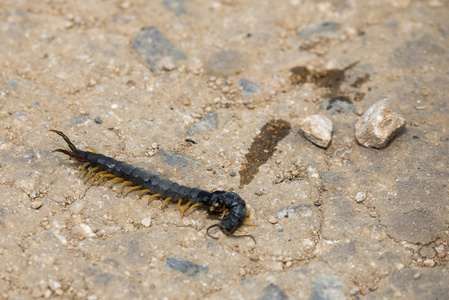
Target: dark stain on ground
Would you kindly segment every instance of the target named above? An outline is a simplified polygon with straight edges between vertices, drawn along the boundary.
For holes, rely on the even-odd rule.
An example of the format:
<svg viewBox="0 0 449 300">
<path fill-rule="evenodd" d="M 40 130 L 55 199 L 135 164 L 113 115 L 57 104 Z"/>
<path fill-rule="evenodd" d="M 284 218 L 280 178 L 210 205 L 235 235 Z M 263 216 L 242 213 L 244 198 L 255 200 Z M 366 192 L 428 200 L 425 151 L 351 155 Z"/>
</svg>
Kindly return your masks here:
<svg viewBox="0 0 449 300">
<path fill-rule="evenodd" d="M 370 80 L 370 75 L 368 74 L 363 75 L 365 76 L 359 77 L 351 84 L 351 87 L 358 88 L 360 88 L 362 85 Z"/>
<path fill-rule="evenodd" d="M 345 72 L 352 68 L 358 64 L 358 62 L 354 62 L 348 66 L 343 69 L 331 69 L 322 71 L 318 71 L 310 70 L 304 66 L 298 66 L 291 69 L 291 73 L 290 79 L 293 84 L 297 84 L 312 83 L 319 87 L 324 88 L 328 90 L 328 96 L 334 96 L 341 93 L 340 88 L 341 84 L 346 80 Z M 361 85 L 369 79 L 369 74 L 368 77 L 364 77 L 357 80 L 354 84 Z"/>
<path fill-rule="evenodd" d="M 259 167 L 266 162 L 273 154 L 276 151 L 278 142 L 287 136 L 291 128 L 291 124 L 283 120 L 271 120 L 262 127 L 260 134 L 255 137 L 245 157 L 245 161 L 242 166 L 241 170 L 239 171 L 240 177 L 240 186 L 248 185 L 259 171 Z"/>
</svg>

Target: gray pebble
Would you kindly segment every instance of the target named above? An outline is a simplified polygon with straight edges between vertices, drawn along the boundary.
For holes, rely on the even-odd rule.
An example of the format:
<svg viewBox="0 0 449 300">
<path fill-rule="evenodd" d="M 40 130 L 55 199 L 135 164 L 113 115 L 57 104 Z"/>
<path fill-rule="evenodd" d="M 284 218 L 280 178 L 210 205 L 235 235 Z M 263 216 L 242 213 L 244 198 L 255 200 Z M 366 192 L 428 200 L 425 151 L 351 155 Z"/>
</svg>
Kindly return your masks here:
<svg viewBox="0 0 449 300">
<path fill-rule="evenodd" d="M 204 133 L 216 130 L 218 129 L 218 125 L 217 114 L 215 113 L 209 113 L 205 115 L 204 115 L 201 121 L 197 122 L 196 121 L 188 131 L 188 135 L 191 135 Z"/>
<path fill-rule="evenodd" d="M 333 115 L 343 113 L 351 113 L 355 112 L 355 107 L 354 105 L 349 98 L 342 96 L 338 97 L 335 97 L 322 103 L 321 108 L 326 110 L 333 114 Z"/>
<path fill-rule="evenodd" d="M 173 12 L 177 15 L 184 14 L 186 13 L 186 9 L 183 0 L 163 0 L 163 4 L 166 9 Z"/>
<path fill-rule="evenodd" d="M 157 153 L 157 157 L 161 157 L 163 162 L 169 165 L 171 165 L 183 167 L 189 166 L 197 168 L 198 167 L 203 163 L 199 160 L 191 157 L 182 153 L 177 152 L 175 151 L 169 150 L 167 151 L 162 151 Z"/>
<path fill-rule="evenodd" d="M 14 89 L 18 87 L 18 83 L 15 81 L 8 81 L 7 83 L 9 87 Z"/>
<path fill-rule="evenodd" d="M 231 171 L 230 174 L 231 178 L 232 177 L 236 176 L 236 172 L 235 171 Z"/>
<path fill-rule="evenodd" d="M 403 128 L 406 126 L 406 120 L 401 116 L 393 112 L 386 99 L 384 99 L 372 105 L 357 122 L 355 126 L 355 134 L 358 142 L 365 147 L 370 148 L 385 148 L 390 140 Z"/>
<path fill-rule="evenodd" d="M 238 84 L 243 90 L 242 96 L 244 99 L 248 99 L 247 98 L 255 95 L 259 92 L 260 88 L 261 87 L 257 84 L 245 78 L 242 78 L 238 80 Z"/>
<path fill-rule="evenodd" d="M 271 284 L 266 287 L 265 287 L 263 291 L 263 295 L 258 299 L 260 300 L 280 300 L 289 299 L 289 297 L 286 292 L 276 285 L 275 284 Z"/>
<path fill-rule="evenodd" d="M 241 70 L 244 66 L 244 61 L 242 57 L 238 51 L 230 50 L 225 50 L 227 51 L 222 51 L 214 54 L 210 59 L 208 63 L 208 69 L 210 74 L 222 76 L 227 76 L 231 75 L 237 71 Z"/>
<path fill-rule="evenodd" d="M 310 299 L 315 300 L 346 299 L 343 292 L 343 284 L 341 280 L 336 276 L 322 275 L 313 276 L 314 282 L 312 287 L 312 291 Z"/>
<path fill-rule="evenodd" d="M 186 260 L 180 259 L 173 257 L 168 257 L 166 261 L 166 266 L 173 270 L 179 271 L 185 274 L 190 277 L 196 277 L 200 272 L 205 273 L 207 274 L 208 270 L 208 267 L 199 265 Z"/>
<path fill-rule="evenodd" d="M 70 119 L 69 122 L 68 126 L 70 127 L 77 126 L 83 126 L 89 123 L 90 121 L 87 115 L 88 114 L 82 114 L 84 115 L 77 116 Z"/>
<path fill-rule="evenodd" d="M 153 26 L 149 26 L 142 29 L 136 36 L 132 44 L 134 49 L 141 61 L 149 67 L 151 71 L 155 72 L 163 69 L 167 69 L 167 66 L 174 64 L 175 66 L 179 66 L 182 62 L 187 60 L 187 56 L 173 44 L 166 37 L 159 29 Z"/>
<path fill-rule="evenodd" d="M 101 124 L 103 122 L 101 118 L 98 116 L 97 115 L 94 119 L 94 120 L 97 124 Z"/>
</svg>

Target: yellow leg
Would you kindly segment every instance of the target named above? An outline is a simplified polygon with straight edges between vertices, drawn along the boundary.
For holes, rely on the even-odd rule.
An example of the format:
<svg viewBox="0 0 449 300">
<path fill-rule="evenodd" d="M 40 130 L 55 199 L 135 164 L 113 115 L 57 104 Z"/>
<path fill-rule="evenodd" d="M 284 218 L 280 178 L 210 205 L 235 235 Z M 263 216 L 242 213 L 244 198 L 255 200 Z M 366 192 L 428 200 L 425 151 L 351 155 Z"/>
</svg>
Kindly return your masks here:
<svg viewBox="0 0 449 300">
<path fill-rule="evenodd" d="M 183 217 L 184 213 L 187 208 L 188 207 L 193 204 L 193 203 L 189 201 L 183 208 L 181 212 L 181 217 Z"/>
<path fill-rule="evenodd" d="M 115 182 L 122 182 L 126 179 L 119 177 L 117 177 L 113 179 L 110 184 L 110 187 L 112 187 L 112 184 Z"/>
<path fill-rule="evenodd" d="M 193 205 L 187 210 L 186 215 L 192 210 L 196 207 L 200 206 L 202 204 L 197 203 Z"/>
<path fill-rule="evenodd" d="M 91 174 L 99 169 L 99 167 L 95 167 L 90 170 L 88 172 L 84 179 L 84 183 L 86 183 L 88 179 Z"/>
<path fill-rule="evenodd" d="M 107 173 L 107 171 L 101 171 L 96 174 L 95 175 L 92 180 L 92 184 L 94 184 L 95 181 L 98 176 L 102 175 Z"/>
<path fill-rule="evenodd" d="M 210 190 L 211 193 L 215 192 L 217 189 L 215 187 L 214 189 Z"/>
<path fill-rule="evenodd" d="M 97 154 L 99 153 L 94 149 L 90 147 L 88 147 L 88 149 Z"/>
<path fill-rule="evenodd" d="M 97 183 L 98 184 L 100 184 L 103 179 L 106 178 L 115 178 L 116 176 L 112 174 L 106 174 L 102 176 L 101 176 Z"/>
<path fill-rule="evenodd" d="M 162 208 L 163 210 L 164 211 L 166 203 L 167 203 L 172 200 L 174 200 L 172 198 L 168 198 L 164 200 Z"/>
<path fill-rule="evenodd" d="M 90 164 L 91 163 L 87 162 L 85 163 L 80 167 L 81 173 L 82 174 Z"/>
<path fill-rule="evenodd" d="M 257 226 L 259 225 L 251 223 L 245 222 L 243 222 L 243 225 L 252 226 Z"/>
<path fill-rule="evenodd" d="M 183 201 L 183 199 L 180 199 L 178 202 L 178 208 L 181 213 L 181 205 Z"/>
<path fill-rule="evenodd" d="M 134 184 L 130 181 L 124 181 L 121 186 L 121 190 L 120 190 L 122 194 L 125 185 L 132 185 Z"/>
<path fill-rule="evenodd" d="M 150 202 L 153 198 L 161 197 L 160 196 L 162 195 L 158 194 L 153 194 L 155 195 L 150 196 L 148 200 L 148 206 Z"/>
<path fill-rule="evenodd" d="M 140 186 L 135 186 L 129 189 L 128 190 L 124 195 L 125 196 L 130 192 L 134 190 L 142 188 L 142 186 L 138 185 Z"/>
<path fill-rule="evenodd" d="M 141 198 L 142 194 L 146 193 L 150 193 L 152 192 L 148 189 L 144 189 L 146 190 L 142 190 L 139 194 L 139 198 Z"/>
</svg>

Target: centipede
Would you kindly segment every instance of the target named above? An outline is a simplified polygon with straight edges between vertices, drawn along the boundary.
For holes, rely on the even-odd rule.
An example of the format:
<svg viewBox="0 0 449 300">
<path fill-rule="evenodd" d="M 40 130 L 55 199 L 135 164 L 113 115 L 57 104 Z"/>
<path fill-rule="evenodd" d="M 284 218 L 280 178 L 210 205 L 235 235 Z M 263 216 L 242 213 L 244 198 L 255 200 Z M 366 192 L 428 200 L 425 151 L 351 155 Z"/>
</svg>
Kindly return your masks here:
<svg viewBox="0 0 449 300">
<path fill-rule="evenodd" d="M 207 191 L 196 187 L 191 187 L 174 182 L 162 175 L 115 159 L 102 154 L 90 148 L 91 151 L 85 151 L 78 149 L 64 133 L 60 131 L 51 129 L 50 131 L 55 133 L 62 137 L 67 144 L 70 150 L 62 149 L 56 149 L 52 152 L 60 152 L 82 163 L 81 172 L 87 172 L 84 178 L 85 183 L 90 179 L 95 183 L 99 184 L 106 179 L 111 179 L 110 186 L 117 182 L 121 183 L 120 191 L 123 192 L 125 186 L 130 186 L 124 196 L 135 190 L 140 190 L 139 197 L 145 194 L 149 194 L 148 206 L 153 199 L 158 198 L 163 200 L 162 209 L 165 209 L 166 204 L 173 201 L 178 203 L 178 207 L 182 217 L 197 207 L 208 208 L 209 211 L 222 212 L 220 222 L 209 226 L 206 230 L 207 235 L 214 239 L 219 239 L 210 233 L 211 228 L 219 228 L 225 235 L 235 238 L 249 237 L 256 243 L 254 236 L 247 234 L 236 235 L 235 232 L 243 225 L 256 225 L 245 221 L 249 214 L 247 211 L 246 202 L 235 192 L 220 190 Z"/>
</svg>

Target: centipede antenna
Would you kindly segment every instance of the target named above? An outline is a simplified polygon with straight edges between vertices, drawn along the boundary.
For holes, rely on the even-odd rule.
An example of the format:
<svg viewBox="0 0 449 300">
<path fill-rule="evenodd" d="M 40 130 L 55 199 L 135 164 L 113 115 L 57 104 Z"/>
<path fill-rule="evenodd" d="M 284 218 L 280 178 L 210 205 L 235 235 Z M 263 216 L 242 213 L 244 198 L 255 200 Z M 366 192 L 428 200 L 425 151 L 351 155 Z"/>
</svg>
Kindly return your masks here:
<svg viewBox="0 0 449 300">
<path fill-rule="evenodd" d="M 221 223 L 217 223 L 210 226 L 206 229 L 206 233 L 211 237 L 215 239 L 219 239 L 218 238 L 210 234 L 209 231 L 211 228 L 218 227 L 221 229 L 222 229 L 223 233 L 225 233 L 227 236 L 235 238 L 241 238 L 248 237 L 252 238 L 255 243 L 256 244 L 257 244 L 256 240 L 253 236 L 248 234 L 242 235 L 235 235 L 227 232 L 223 230 L 220 224 Z"/>
<path fill-rule="evenodd" d="M 238 238 L 248 237 L 252 238 L 255 243 L 256 244 L 257 244 L 256 240 L 253 236 L 248 234 L 242 235 L 226 234 L 231 237 Z"/>
<path fill-rule="evenodd" d="M 72 151 L 74 153 L 78 152 L 77 151 L 77 148 L 75 146 L 65 134 L 60 131 L 54 130 L 50 130 L 50 131 L 54 132 L 59 135 L 65 140 L 69 147 Z M 61 151 L 57 151 L 62 149 L 58 149 L 54 151 L 62 152 L 69 155 L 73 157 L 73 156 L 67 153 L 68 151 L 67 152 Z"/>
<path fill-rule="evenodd" d="M 206 230 L 207 235 L 208 235 L 214 239 L 218 239 L 218 237 L 216 237 L 210 234 L 209 232 L 211 228 L 217 227 L 221 228 L 219 223 L 215 223 L 217 224 L 214 224 L 208 227 Z"/>
</svg>

